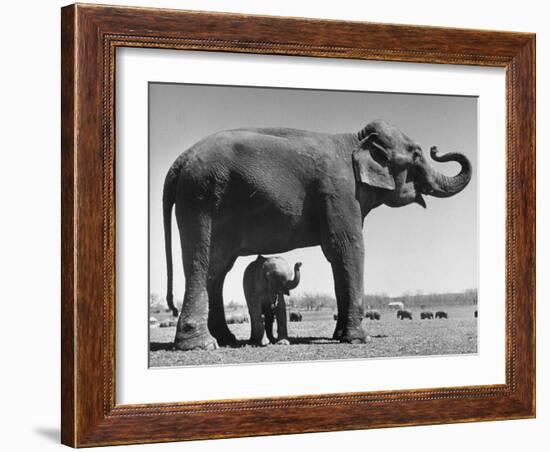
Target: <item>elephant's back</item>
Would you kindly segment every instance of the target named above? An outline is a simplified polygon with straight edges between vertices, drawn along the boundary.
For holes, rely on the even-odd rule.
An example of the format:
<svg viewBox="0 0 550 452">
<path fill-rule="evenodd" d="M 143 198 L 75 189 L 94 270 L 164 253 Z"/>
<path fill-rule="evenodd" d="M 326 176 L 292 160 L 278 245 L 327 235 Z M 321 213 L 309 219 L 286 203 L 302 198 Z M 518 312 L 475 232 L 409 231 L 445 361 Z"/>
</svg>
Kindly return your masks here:
<svg viewBox="0 0 550 452">
<path fill-rule="evenodd" d="M 255 207 L 278 205 L 277 209 L 296 215 L 302 211 L 301 205 L 306 195 L 306 191 L 317 175 L 316 143 L 315 138 L 307 134 L 285 133 L 280 129 L 280 135 L 259 132 L 264 129 L 238 129 L 216 133 L 205 138 L 194 145 L 180 156 L 178 164 L 179 174 L 179 189 L 184 196 L 190 198 L 217 199 L 221 197 L 229 209 L 238 209 L 244 206 L 249 210 Z"/>
<path fill-rule="evenodd" d="M 237 129 L 219 132 L 204 138 L 191 147 L 180 156 L 182 167 L 195 173 L 203 168 L 223 163 L 225 167 L 236 170 L 245 168 L 251 170 L 260 165 L 262 170 L 267 168 L 271 171 L 279 169 L 294 171 L 298 169 L 303 173 L 309 170 L 314 171 L 317 161 L 326 153 L 331 154 L 333 142 L 331 135 L 296 129 L 280 128 L 252 128 L 250 129 Z"/>
</svg>

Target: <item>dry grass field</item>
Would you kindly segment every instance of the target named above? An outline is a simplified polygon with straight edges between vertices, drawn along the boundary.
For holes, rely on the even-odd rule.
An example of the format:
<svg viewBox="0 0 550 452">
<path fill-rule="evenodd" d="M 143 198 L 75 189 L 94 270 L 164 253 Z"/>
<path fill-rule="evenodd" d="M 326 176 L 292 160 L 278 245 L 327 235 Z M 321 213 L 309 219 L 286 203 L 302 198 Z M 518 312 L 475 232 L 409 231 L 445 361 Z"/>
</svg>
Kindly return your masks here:
<svg viewBox="0 0 550 452">
<path fill-rule="evenodd" d="M 175 333 L 175 327 L 165 327 L 151 326 L 150 331 L 150 352 L 149 361 L 151 367 L 214 365 L 246 363 L 375 358 L 459 354 L 477 353 L 477 320 L 474 316 L 475 306 L 452 306 L 429 309 L 434 312 L 440 309 L 448 312 L 449 319 L 420 320 L 420 309 L 413 309 L 413 320 L 397 320 L 395 311 L 381 311 L 381 321 L 363 319 L 363 327 L 367 335 L 367 343 L 358 345 L 342 344 L 331 339 L 335 324 L 332 310 L 314 311 L 300 311 L 303 315 L 303 322 L 288 322 L 290 346 L 270 345 L 264 347 L 254 347 L 246 344 L 250 331 L 250 323 L 230 324 L 229 327 L 238 339 L 238 346 L 221 348 L 211 351 L 174 351 L 172 345 Z M 169 313 L 153 314 L 160 321 L 168 317 Z"/>
</svg>

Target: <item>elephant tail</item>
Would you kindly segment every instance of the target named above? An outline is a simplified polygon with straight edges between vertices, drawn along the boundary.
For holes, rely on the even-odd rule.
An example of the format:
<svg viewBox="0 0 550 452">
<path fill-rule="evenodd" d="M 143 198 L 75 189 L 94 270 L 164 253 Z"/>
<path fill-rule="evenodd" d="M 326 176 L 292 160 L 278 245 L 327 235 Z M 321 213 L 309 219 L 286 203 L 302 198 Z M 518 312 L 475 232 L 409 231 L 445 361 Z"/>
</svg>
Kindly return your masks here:
<svg viewBox="0 0 550 452">
<path fill-rule="evenodd" d="M 177 174 L 175 166 L 171 167 L 166 176 L 163 191 L 163 217 L 164 229 L 165 249 L 167 273 L 167 290 L 166 301 L 174 316 L 178 316 L 178 310 L 175 306 L 173 300 L 173 270 L 172 247 L 172 221 L 171 217 L 173 205 L 175 204 L 175 197 L 177 181 Z"/>
</svg>

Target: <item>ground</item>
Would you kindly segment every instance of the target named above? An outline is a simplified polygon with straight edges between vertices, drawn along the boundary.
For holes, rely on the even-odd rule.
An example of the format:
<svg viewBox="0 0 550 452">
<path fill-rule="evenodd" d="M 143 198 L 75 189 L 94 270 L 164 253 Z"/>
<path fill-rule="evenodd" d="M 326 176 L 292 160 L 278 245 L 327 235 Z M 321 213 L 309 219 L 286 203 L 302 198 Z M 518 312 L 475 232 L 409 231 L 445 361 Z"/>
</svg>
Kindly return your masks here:
<svg viewBox="0 0 550 452">
<path fill-rule="evenodd" d="M 228 325 L 240 343 L 235 347 L 224 347 L 211 351 L 174 351 L 172 345 L 175 334 L 175 327 L 151 327 L 150 332 L 150 367 L 157 367 L 211 365 L 244 363 L 346 359 L 439 355 L 477 353 L 477 320 L 474 316 L 474 306 L 443 307 L 449 314 L 449 319 L 419 320 L 420 309 L 413 309 L 413 320 L 398 320 L 394 311 L 382 311 L 382 317 L 380 321 L 363 320 L 363 327 L 367 335 L 367 343 L 359 345 L 342 344 L 331 339 L 335 324 L 332 311 L 302 311 L 303 322 L 288 322 L 290 346 L 271 345 L 258 347 L 245 345 L 250 333 L 250 323 Z M 160 320 L 170 315 L 163 313 L 153 315 Z"/>
</svg>

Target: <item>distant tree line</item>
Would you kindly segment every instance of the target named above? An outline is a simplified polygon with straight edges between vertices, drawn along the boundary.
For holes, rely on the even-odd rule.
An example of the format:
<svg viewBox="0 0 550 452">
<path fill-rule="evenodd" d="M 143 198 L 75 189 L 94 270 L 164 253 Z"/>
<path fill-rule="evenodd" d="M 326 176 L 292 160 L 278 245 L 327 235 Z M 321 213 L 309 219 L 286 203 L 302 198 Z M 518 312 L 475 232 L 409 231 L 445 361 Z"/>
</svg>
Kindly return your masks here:
<svg viewBox="0 0 550 452">
<path fill-rule="evenodd" d="M 429 294 L 421 293 L 415 294 L 407 293 L 397 297 L 391 297 L 385 293 L 375 294 L 365 294 L 363 297 L 363 305 L 365 309 L 387 309 L 389 302 L 401 302 L 407 307 L 429 308 L 435 306 L 450 306 L 477 305 L 477 289 L 469 289 L 462 292 L 454 293 Z M 314 311 L 326 309 L 336 309 L 336 300 L 332 295 L 316 293 L 300 293 L 302 294 L 292 295 L 288 298 L 288 303 L 289 307 L 297 310 Z M 155 309 L 165 309 L 166 305 L 165 298 L 157 294 L 152 293 L 149 297 L 150 308 Z M 233 310 L 242 308 L 245 304 L 231 300 L 226 305 L 227 310 Z M 181 306 L 181 299 L 175 305 Z"/>
<path fill-rule="evenodd" d="M 365 309 L 387 309 L 389 302 L 401 302 L 407 307 L 429 308 L 435 306 L 452 306 L 477 305 L 477 289 L 470 289 L 457 293 L 426 294 L 422 293 L 412 294 L 406 294 L 396 297 L 391 297 L 386 294 L 365 294 L 363 298 L 363 305 Z M 289 300 L 289 306 L 296 309 L 307 310 L 336 309 L 336 301 L 334 297 L 326 294 L 304 293 L 291 296 Z"/>
<path fill-rule="evenodd" d="M 365 308 L 384 309 L 391 302 L 402 302 L 407 307 L 425 307 L 427 308 L 435 306 L 454 306 L 477 305 L 478 300 L 477 293 L 477 289 L 468 289 L 464 291 L 456 293 L 434 293 L 426 294 L 422 293 L 412 294 L 406 293 L 397 297 L 390 297 L 386 294 L 382 294 L 364 295 L 363 304 Z"/>
<path fill-rule="evenodd" d="M 314 311 L 312 310 L 331 309 L 336 308 L 336 301 L 334 297 L 330 295 L 326 294 L 310 293 L 301 293 L 303 294 L 294 295 L 290 296 L 288 303 L 289 307 L 294 309 L 303 310 Z"/>
</svg>

